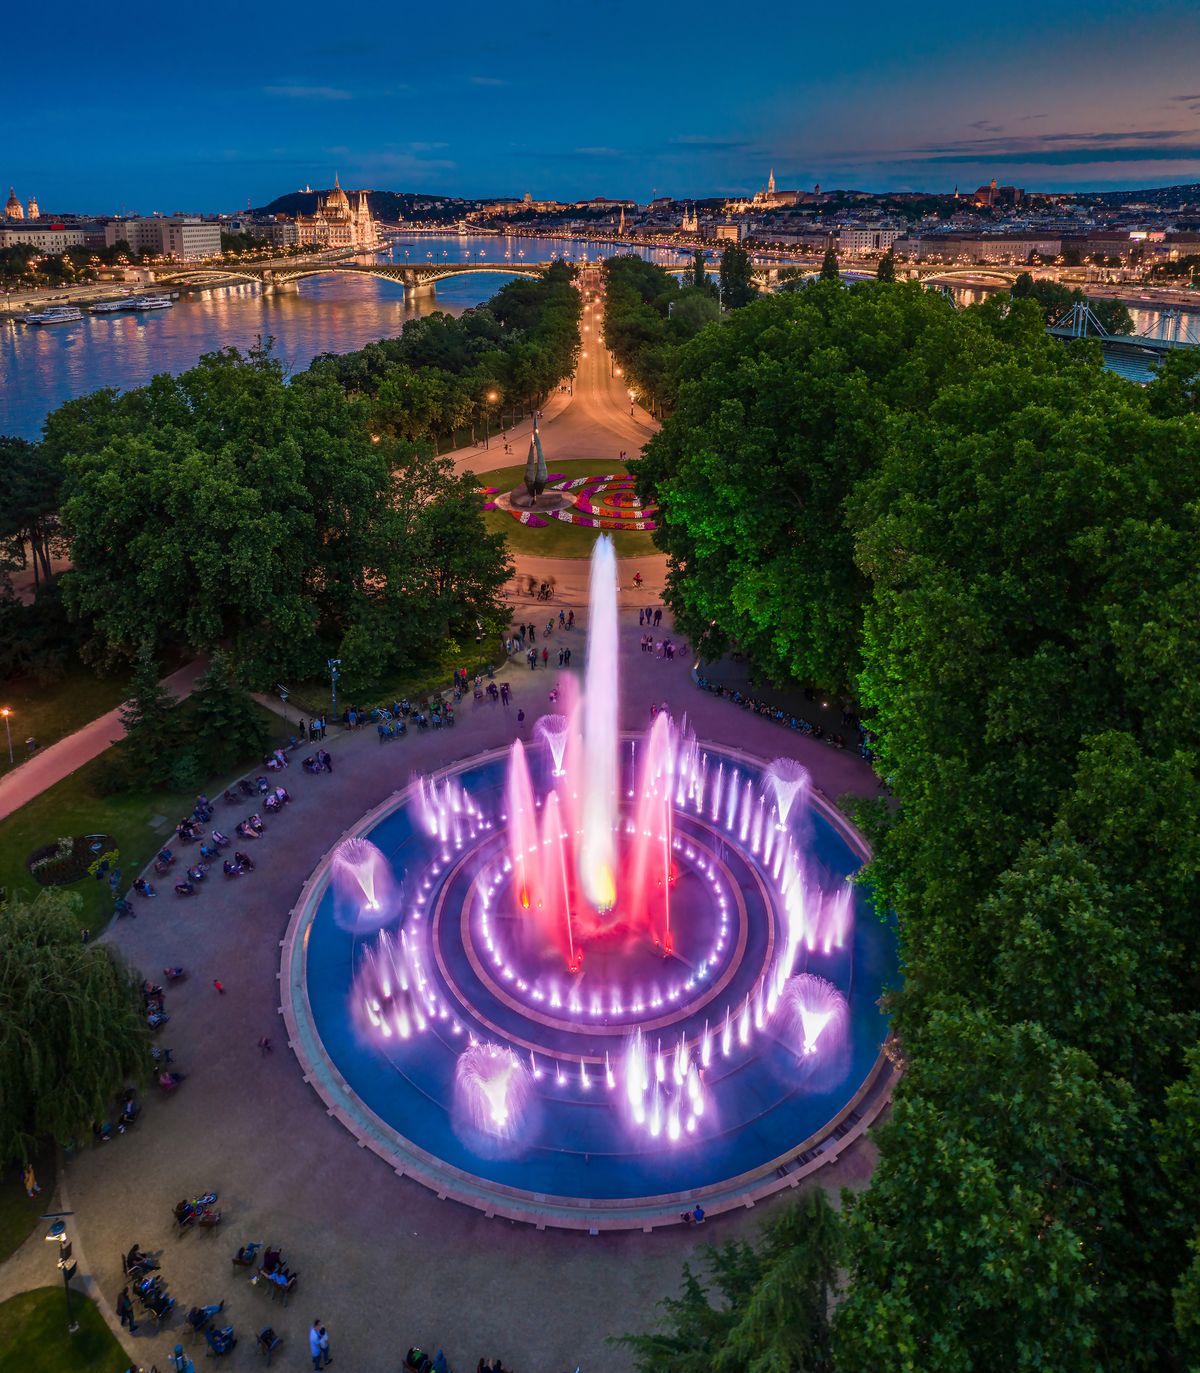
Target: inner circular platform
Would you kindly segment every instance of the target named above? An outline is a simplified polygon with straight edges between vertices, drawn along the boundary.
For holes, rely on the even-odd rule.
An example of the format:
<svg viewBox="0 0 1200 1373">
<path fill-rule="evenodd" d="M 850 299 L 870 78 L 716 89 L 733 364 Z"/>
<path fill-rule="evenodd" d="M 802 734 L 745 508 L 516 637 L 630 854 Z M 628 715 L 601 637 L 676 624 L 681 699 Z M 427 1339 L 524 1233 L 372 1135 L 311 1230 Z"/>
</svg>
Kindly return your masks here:
<svg viewBox="0 0 1200 1373">
<path fill-rule="evenodd" d="M 406 788 L 361 821 L 320 863 L 292 915 L 283 955 L 284 1016 L 308 1081 L 358 1140 L 442 1195 L 536 1224 L 584 1228 L 642 1228 L 678 1220 L 680 1205 L 701 1201 L 710 1214 L 794 1184 L 863 1128 L 885 1097 L 890 1067 L 881 1052 L 888 1022 L 876 1003 L 897 972 L 894 934 L 848 881 L 868 857 L 864 842 L 834 808 L 815 795 L 787 828 L 770 809 L 768 764 L 728 748 L 696 743 L 691 781 L 680 784 L 656 899 L 669 900 L 671 928 L 648 939 L 613 911 L 574 948 L 558 948 L 514 897 L 513 859 L 507 843 L 506 750 L 483 755 Z M 381 856 L 348 907 L 339 868 L 348 840 Z M 812 917 L 799 943 L 784 911 L 795 907 L 795 854 L 803 851 Z M 553 759 L 544 745 L 527 751 L 534 794 L 544 799 L 554 784 Z M 633 795 L 639 741 L 622 741 L 623 790 Z M 624 890 L 655 883 L 651 874 L 622 872 Z"/>
</svg>

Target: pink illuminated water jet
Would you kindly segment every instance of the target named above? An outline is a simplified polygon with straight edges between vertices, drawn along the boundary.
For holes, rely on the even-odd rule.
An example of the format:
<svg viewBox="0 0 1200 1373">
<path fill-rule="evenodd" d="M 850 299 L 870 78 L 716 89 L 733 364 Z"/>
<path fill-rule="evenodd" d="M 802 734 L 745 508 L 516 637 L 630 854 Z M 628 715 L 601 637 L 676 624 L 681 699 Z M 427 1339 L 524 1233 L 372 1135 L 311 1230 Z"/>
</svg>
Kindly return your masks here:
<svg viewBox="0 0 1200 1373">
<path fill-rule="evenodd" d="M 844 1046 L 848 1030 L 849 1008 L 845 997 L 838 988 L 825 979 L 810 973 L 802 973 L 790 978 L 783 991 L 776 1017 L 785 1042 L 800 1056 L 831 1055 Z"/>
<path fill-rule="evenodd" d="M 809 772 L 795 759 L 777 756 L 768 767 L 766 774 L 775 796 L 778 828 L 786 830 L 790 813 L 797 802 L 802 806 L 807 797 L 811 781 Z"/>
</svg>

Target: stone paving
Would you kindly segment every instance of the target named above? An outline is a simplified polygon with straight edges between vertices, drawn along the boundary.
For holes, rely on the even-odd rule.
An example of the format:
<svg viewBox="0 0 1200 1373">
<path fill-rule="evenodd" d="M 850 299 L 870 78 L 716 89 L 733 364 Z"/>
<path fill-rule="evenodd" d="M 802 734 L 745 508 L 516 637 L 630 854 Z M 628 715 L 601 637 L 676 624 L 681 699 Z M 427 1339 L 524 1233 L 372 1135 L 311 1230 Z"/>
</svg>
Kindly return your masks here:
<svg viewBox="0 0 1200 1373">
<path fill-rule="evenodd" d="M 471 1370 L 480 1356 L 500 1356 L 521 1373 L 623 1373 L 629 1356 L 606 1345 L 606 1336 L 648 1326 L 658 1299 L 677 1290 L 681 1267 L 702 1238 L 686 1230 L 595 1237 L 531 1230 L 445 1201 L 392 1171 L 327 1116 L 287 1046 L 278 1009 L 279 942 L 301 885 L 324 851 L 359 817 L 416 774 L 513 738 L 517 705 L 526 709 L 525 738 L 544 709 L 557 671 L 530 671 L 521 662 L 503 669 L 514 689 L 513 708 L 463 701 L 457 727 L 380 745 L 370 728 L 333 741 L 334 774 L 311 776 L 294 766 L 283 777 L 295 800 L 253 847 L 257 871 L 232 883 L 217 877 L 194 899 L 178 900 L 168 889 L 107 935 L 151 978 L 169 964 L 185 964 L 189 978 L 167 994 L 171 1022 L 160 1036 L 188 1078 L 171 1098 L 148 1089 L 142 1119 L 128 1133 L 69 1161 L 63 1191 L 73 1211 L 84 1259 L 110 1309 L 121 1287 L 120 1255 L 134 1241 L 156 1252 L 180 1306 L 228 1298 L 228 1315 L 245 1345 L 268 1322 L 285 1335 L 280 1368 L 307 1367 L 306 1328 L 316 1316 L 328 1323 L 334 1356 L 349 1370 L 398 1369 L 409 1344 L 444 1348 L 453 1368 Z M 652 700 L 688 714 L 701 738 L 731 742 L 767 758 L 786 752 L 802 759 L 826 795 L 875 791 L 875 779 L 857 757 L 814 743 L 696 689 L 685 657 L 666 662 L 639 652 L 636 613 L 622 612 L 623 729 L 643 726 Z M 278 1244 L 301 1279 L 291 1306 L 285 1310 L 229 1263 L 233 1251 L 246 1239 Z M 224 1223 L 214 1231 L 175 1233 L 170 1209 L 177 1200 L 211 1188 L 220 1193 Z M 825 1187 L 864 1186 L 874 1160 L 870 1141 L 861 1141 L 818 1177 Z M 125 1344 L 140 1363 L 160 1365 L 182 1331 L 178 1318 L 157 1334 L 146 1324 Z M 707 1226 L 708 1242 L 750 1232 L 769 1206 Z M 577 629 L 546 640 L 553 661 L 560 643 L 571 642 L 580 666 L 584 635 Z M 545 604 L 515 607 L 514 618 L 546 622 Z M 228 832 L 243 813 L 222 803 L 214 822 Z M 265 1034 L 274 1045 L 266 1056 L 256 1046 Z"/>
</svg>

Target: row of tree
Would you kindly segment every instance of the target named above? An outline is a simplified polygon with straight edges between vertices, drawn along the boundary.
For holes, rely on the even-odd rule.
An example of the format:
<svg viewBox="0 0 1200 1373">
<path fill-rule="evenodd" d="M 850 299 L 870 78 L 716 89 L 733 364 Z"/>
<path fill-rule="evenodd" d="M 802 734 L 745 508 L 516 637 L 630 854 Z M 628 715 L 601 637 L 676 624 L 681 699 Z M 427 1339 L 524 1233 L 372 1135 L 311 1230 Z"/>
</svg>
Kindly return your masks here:
<svg viewBox="0 0 1200 1373">
<path fill-rule="evenodd" d="M 438 444 L 469 427 L 473 438 L 477 429 L 534 409 L 543 397 L 574 371 L 579 347 L 580 295 L 574 284 L 575 269 L 566 263 L 555 263 L 540 280 L 517 279 L 503 287 L 486 305 L 455 318 L 440 312 L 409 322 L 399 338 L 380 341 L 350 355 L 323 355 L 309 369 L 313 375 L 334 378 L 351 394 L 368 402 L 368 416 L 374 432 L 405 442 Z"/>
<path fill-rule="evenodd" d="M 1200 632 L 1193 612 L 1200 589 L 1200 367 L 1178 356 L 1144 389 L 1103 369 L 1097 345 L 1049 340 L 1037 302 L 996 298 L 964 311 L 914 286 L 822 284 L 756 303 L 700 334 L 673 361 L 676 408 L 640 464 L 640 491 L 660 505 L 658 540 L 670 556 L 668 595 L 681 629 L 712 653 L 737 644 L 765 676 L 854 692 L 876 737 L 877 765 L 899 804 L 862 810 L 876 853 L 868 874 L 878 907 L 897 912 L 905 981 L 891 999 L 906 1065 L 870 1189 L 844 1206 L 841 1293 L 830 1341 L 787 1342 L 809 1317 L 782 1295 L 740 1363 L 728 1363 L 721 1335 L 706 1366 L 766 1369 L 1180 1369 L 1200 1366 L 1200 926 Z M 753 1272 L 736 1302 L 761 1310 L 767 1298 Z M 701 1364 L 644 1358 L 643 1368 L 685 1370 Z"/>
</svg>

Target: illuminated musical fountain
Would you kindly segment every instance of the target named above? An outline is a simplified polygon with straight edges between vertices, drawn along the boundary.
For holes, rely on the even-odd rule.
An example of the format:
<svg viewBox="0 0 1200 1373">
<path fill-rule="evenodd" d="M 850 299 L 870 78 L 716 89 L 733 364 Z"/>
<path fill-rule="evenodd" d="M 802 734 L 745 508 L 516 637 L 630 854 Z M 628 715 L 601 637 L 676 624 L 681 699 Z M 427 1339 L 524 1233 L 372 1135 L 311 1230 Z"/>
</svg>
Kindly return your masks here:
<svg viewBox="0 0 1200 1373">
<path fill-rule="evenodd" d="M 533 739 L 414 783 L 334 850 L 295 914 L 285 964 L 297 1037 L 308 1044 L 319 1088 L 369 1144 L 433 1187 L 487 1208 L 500 1203 L 550 1224 L 576 1224 L 587 1207 L 630 1226 L 679 1213 L 670 1209 L 682 1195 L 719 1207 L 807 1165 L 802 1155 L 827 1149 L 862 1117 L 879 1082 L 879 1050 L 887 1025 L 875 1004 L 896 966 L 890 927 L 865 911 L 852 878 L 866 854 L 860 839 L 812 789 L 807 771 L 790 757 L 763 764 L 737 751 L 700 743 L 687 723 L 660 712 L 640 737 L 619 733 L 617 570 L 610 542 L 601 537 L 593 557 L 587 659 L 582 691 L 568 674 L 559 685 L 560 712 L 537 721 Z"/>
</svg>

